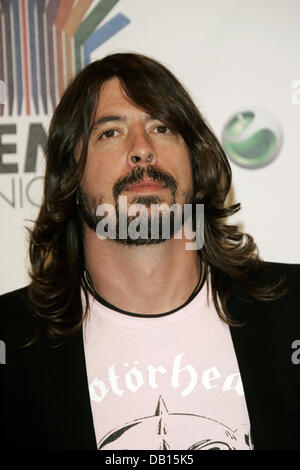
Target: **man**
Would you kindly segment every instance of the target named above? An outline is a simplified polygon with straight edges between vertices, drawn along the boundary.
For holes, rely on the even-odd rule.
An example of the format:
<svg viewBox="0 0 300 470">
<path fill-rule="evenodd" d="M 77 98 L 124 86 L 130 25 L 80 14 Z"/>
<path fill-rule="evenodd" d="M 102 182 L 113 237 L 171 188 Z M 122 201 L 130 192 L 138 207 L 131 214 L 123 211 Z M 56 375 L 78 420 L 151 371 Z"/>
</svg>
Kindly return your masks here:
<svg viewBox="0 0 300 470">
<path fill-rule="evenodd" d="M 292 359 L 293 347 L 300 334 L 298 283 L 300 266 L 261 262 L 252 237 L 227 224 L 225 218 L 239 210 L 239 203 L 225 208 L 225 200 L 231 185 L 231 171 L 224 151 L 182 85 L 164 66 L 149 58 L 135 54 L 114 54 L 89 65 L 71 82 L 54 114 L 49 131 L 44 197 L 38 218 L 30 236 L 31 285 L 0 298 L 1 336 L 7 346 L 3 407 L 7 447 L 42 449 L 251 449 L 283 449 L 300 447 L 300 368 Z"/>
</svg>

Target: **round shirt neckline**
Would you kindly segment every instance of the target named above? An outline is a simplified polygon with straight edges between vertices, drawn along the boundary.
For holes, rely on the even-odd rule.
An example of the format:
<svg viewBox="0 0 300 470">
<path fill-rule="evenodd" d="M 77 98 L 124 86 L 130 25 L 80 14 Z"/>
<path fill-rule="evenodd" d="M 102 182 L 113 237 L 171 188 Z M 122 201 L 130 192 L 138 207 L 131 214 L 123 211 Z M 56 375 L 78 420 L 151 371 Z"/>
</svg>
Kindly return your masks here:
<svg viewBox="0 0 300 470">
<path fill-rule="evenodd" d="M 153 328 L 165 326 L 186 320 L 195 314 L 199 312 L 199 307 L 207 307 L 207 280 L 202 283 L 199 291 L 188 303 L 184 304 L 171 311 L 160 314 L 132 314 L 131 312 L 123 313 L 124 311 L 113 306 L 110 307 L 108 302 L 103 303 L 93 297 L 89 291 L 88 296 L 90 308 L 88 315 L 91 316 L 95 316 L 104 321 L 117 325 L 121 327 L 139 329 Z M 85 297 L 83 291 L 81 292 L 83 305 L 85 308 Z"/>
</svg>

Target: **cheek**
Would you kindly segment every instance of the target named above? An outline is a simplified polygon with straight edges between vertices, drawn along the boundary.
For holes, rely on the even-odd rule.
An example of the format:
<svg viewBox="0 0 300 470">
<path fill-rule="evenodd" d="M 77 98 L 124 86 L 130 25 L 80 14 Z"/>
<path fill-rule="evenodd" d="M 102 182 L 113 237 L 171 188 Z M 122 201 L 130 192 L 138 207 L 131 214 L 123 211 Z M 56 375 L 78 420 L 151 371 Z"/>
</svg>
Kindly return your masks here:
<svg viewBox="0 0 300 470">
<path fill-rule="evenodd" d="M 190 157 L 188 151 L 185 149 L 176 150 L 178 151 L 173 153 L 173 168 L 176 173 L 178 182 L 186 188 L 192 188 L 193 184 L 192 166 Z"/>
<path fill-rule="evenodd" d="M 97 193 L 100 191 L 107 194 L 111 189 L 112 185 L 116 182 L 120 175 L 120 170 L 117 165 L 112 163 L 112 159 L 108 158 L 104 158 L 98 155 L 94 154 L 95 155 L 89 155 L 87 161 L 82 182 L 83 187 L 89 191 L 93 193 Z"/>
<path fill-rule="evenodd" d="M 184 158 L 184 163 L 183 168 L 182 170 L 186 180 L 187 184 L 187 186 L 191 187 L 193 186 L 193 182 L 192 165 L 191 158 L 188 150 L 185 147 Z"/>
<path fill-rule="evenodd" d="M 89 191 L 93 192 L 97 186 L 101 183 L 101 174 L 102 174 L 100 162 L 96 157 L 92 155 L 88 155 L 84 172 L 82 180 L 82 184 L 83 188 Z"/>
</svg>

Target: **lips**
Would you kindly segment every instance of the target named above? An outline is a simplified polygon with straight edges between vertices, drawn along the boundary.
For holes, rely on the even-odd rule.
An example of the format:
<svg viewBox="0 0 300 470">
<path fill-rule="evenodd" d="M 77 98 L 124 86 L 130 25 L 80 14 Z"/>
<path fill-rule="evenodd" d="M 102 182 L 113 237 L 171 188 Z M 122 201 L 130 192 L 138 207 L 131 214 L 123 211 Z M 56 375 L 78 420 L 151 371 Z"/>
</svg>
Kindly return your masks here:
<svg viewBox="0 0 300 470">
<path fill-rule="evenodd" d="M 140 192 L 141 191 L 151 191 L 156 190 L 163 189 L 163 186 L 159 183 L 155 181 L 150 179 L 146 179 L 132 184 L 128 187 L 128 191 Z"/>
</svg>

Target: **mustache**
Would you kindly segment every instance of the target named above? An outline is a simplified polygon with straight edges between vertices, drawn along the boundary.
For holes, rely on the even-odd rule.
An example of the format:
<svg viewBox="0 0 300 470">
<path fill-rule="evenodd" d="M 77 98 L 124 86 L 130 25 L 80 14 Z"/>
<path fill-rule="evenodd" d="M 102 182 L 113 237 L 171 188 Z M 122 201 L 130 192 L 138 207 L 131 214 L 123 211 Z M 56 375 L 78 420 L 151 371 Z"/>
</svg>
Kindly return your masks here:
<svg viewBox="0 0 300 470">
<path fill-rule="evenodd" d="M 166 172 L 151 165 L 146 168 L 138 166 L 133 169 L 130 174 L 124 177 L 119 178 L 113 187 L 113 194 L 115 201 L 120 194 L 124 191 L 132 184 L 140 182 L 145 176 L 149 177 L 154 181 L 160 183 L 164 188 L 168 188 L 173 196 L 175 195 L 177 188 L 177 184 L 173 176 Z"/>
</svg>

